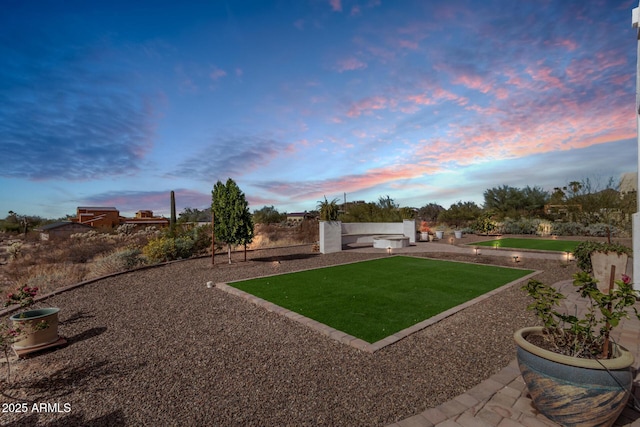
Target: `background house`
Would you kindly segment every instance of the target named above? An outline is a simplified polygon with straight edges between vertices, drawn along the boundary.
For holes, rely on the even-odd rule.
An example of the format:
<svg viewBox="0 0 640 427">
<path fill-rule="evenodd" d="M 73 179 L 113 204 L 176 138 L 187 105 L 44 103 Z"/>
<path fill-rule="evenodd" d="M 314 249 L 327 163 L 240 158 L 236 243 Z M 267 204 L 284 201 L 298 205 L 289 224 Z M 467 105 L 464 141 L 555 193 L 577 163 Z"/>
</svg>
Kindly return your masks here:
<svg viewBox="0 0 640 427">
<path fill-rule="evenodd" d="M 76 218 L 71 219 L 71 221 L 97 228 L 113 228 L 120 225 L 120 218 L 119 211 L 114 207 L 77 207 L 77 214 Z"/>
<path fill-rule="evenodd" d="M 69 221 L 67 222 L 58 222 L 45 225 L 37 229 L 40 233 L 40 240 L 52 240 L 56 239 L 67 238 L 71 235 L 74 234 L 87 232 L 94 229 L 92 226 Z"/>
</svg>

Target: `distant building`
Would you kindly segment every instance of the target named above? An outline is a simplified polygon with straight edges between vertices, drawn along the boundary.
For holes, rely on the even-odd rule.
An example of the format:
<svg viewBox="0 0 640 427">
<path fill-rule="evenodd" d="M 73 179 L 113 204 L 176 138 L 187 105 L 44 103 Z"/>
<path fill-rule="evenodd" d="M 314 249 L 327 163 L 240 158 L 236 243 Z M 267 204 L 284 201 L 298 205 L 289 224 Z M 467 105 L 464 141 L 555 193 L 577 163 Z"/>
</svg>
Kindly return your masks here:
<svg viewBox="0 0 640 427">
<path fill-rule="evenodd" d="M 637 192 L 638 176 L 637 171 L 633 173 L 627 173 L 623 174 L 621 178 L 619 190 L 622 196 L 623 195 L 628 193 Z"/>
<path fill-rule="evenodd" d="M 97 228 L 107 228 L 111 229 L 123 224 L 133 224 L 137 226 L 144 226 L 169 227 L 169 221 L 167 218 L 154 216 L 152 210 L 139 210 L 134 218 L 129 218 L 120 216 L 119 211 L 114 207 L 77 207 L 77 217 L 72 219 L 72 222 Z"/>
<path fill-rule="evenodd" d="M 301 222 L 306 219 L 313 219 L 314 217 L 313 215 L 307 212 L 303 212 L 299 213 L 291 213 L 287 214 L 287 222 Z"/>
<path fill-rule="evenodd" d="M 135 218 L 121 218 L 121 224 L 133 224 L 141 227 L 154 226 L 162 228 L 170 225 L 169 219 L 162 217 L 158 217 L 154 216 L 152 210 L 141 210 L 136 213 Z"/>
<path fill-rule="evenodd" d="M 77 207 L 77 217 L 71 221 L 97 228 L 112 228 L 117 227 L 120 223 L 120 218 L 119 211 L 114 207 Z"/>
<path fill-rule="evenodd" d="M 88 225 L 76 223 L 76 222 L 67 221 L 65 222 L 59 222 L 45 225 L 35 230 L 40 232 L 40 240 L 51 240 L 67 238 L 73 234 L 84 233 L 93 230 L 94 228 Z"/>
</svg>

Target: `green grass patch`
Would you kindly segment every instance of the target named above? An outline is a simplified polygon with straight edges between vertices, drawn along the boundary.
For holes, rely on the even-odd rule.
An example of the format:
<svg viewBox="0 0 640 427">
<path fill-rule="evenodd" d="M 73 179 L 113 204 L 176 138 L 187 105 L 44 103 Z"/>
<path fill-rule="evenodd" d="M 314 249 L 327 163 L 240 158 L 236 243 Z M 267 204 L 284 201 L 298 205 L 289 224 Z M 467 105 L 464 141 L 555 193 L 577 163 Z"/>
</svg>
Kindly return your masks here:
<svg viewBox="0 0 640 427">
<path fill-rule="evenodd" d="M 230 283 L 232 286 L 371 343 L 386 337 L 528 274 L 533 271 L 483 265 L 400 256 L 385 258 L 338 266 Z"/>
<path fill-rule="evenodd" d="M 543 250 L 565 252 L 574 252 L 575 248 L 580 242 L 576 241 L 558 240 L 523 238 L 505 238 L 501 239 L 498 239 L 474 243 L 470 245 L 477 246 L 496 247 L 501 248 L 524 249 Z"/>
</svg>

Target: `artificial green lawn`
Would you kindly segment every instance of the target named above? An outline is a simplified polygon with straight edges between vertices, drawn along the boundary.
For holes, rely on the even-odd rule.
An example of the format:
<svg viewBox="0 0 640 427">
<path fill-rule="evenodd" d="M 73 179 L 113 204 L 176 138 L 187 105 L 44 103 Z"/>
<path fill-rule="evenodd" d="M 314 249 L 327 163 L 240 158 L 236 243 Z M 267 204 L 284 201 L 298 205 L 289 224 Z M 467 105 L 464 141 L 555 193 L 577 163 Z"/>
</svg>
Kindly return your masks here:
<svg viewBox="0 0 640 427">
<path fill-rule="evenodd" d="M 229 285 L 286 308 L 368 342 L 373 343 L 388 336 L 528 274 L 533 271 L 482 265 L 400 256 L 379 259 L 350 264 L 231 283 Z"/>
<path fill-rule="evenodd" d="M 575 248 L 580 242 L 563 240 L 555 240 L 520 238 L 505 238 L 473 243 L 473 246 L 480 246 L 495 247 L 497 243 L 499 249 L 500 248 L 529 249 L 568 252 L 574 252 Z"/>
</svg>

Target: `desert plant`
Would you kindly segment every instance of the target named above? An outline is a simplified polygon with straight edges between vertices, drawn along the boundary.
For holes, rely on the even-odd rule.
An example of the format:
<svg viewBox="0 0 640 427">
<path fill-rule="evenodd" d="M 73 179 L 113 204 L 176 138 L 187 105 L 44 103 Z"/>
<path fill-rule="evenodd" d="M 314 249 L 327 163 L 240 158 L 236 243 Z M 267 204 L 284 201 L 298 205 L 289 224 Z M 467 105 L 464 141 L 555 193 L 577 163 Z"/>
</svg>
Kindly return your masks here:
<svg viewBox="0 0 640 427">
<path fill-rule="evenodd" d="M 584 234 L 584 227 L 582 224 L 575 222 L 561 222 L 557 223 L 553 223 L 552 230 L 552 234 L 563 236 L 576 236 Z"/>
<path fill-rule="evenodd" d="M 338 204 L 337 206 L 338 199 L 334 199 L 330 201 L 327 200 L 326 195 L 323 201 L 318 201 L 318 208 L 320 212 L 320 219 L 324 221 L 335 221 L 338 219 L 339 211 Z"/>
<path fill-rule="evenodd" d="M 41 321 L 36 323 L 31 327 L 20 328 L 11 326 L 5 321 L 0 324 L 0 349 L 3 353 L 6 361 L 7 369 L 7 382 L 10 382 L 10 374 L 11 376 L 9 353 L 12 345 L 16 342 L 22 339 L 27 335 L 32 333 L 49 327 L 46 321 Z M 4 307 L 8 307 L 14 305 L 18 305 L 23 310 L 33 305 L 39 289 L 37 287 L 21 286 L 7 295 L 4 302 Z"/>
<path fill-rule="evenodd" d="M 96 277 L 133 269 L 144 264 L 145 260 L 141 257 L 142 251 L 137 248 L 125 248 L 116 250 L 95 260 L 90 267 L 90 275 Z"/>
<path fill-rule="evenodd" d="M 585 358 L 611 358 L 611 351 L 609 344 L 611 331 L 617 326 L 623 318 L 628 318 L 631 307 L 640 320 L 637 310 L 633 307 L 640 294 L 633 290 L 629 277 L 624 274 L 622 279 L 615 282 L 617 286 L 608 293 L 603 293 L 596 285 L 597 281 L 584 271 L 575 274 L 573 283 L 582 297 L 587 299 L 587 312 L 581 317 L 559 311 L 555 309 L 566 296 L 553 287 L 532 278 L 522 289 L 535 300 L 528 306 L 544 324 L 544 332 L 542 336 L 549 350 L 572 357 Z"/>
</svg>

